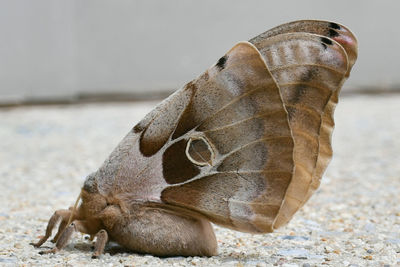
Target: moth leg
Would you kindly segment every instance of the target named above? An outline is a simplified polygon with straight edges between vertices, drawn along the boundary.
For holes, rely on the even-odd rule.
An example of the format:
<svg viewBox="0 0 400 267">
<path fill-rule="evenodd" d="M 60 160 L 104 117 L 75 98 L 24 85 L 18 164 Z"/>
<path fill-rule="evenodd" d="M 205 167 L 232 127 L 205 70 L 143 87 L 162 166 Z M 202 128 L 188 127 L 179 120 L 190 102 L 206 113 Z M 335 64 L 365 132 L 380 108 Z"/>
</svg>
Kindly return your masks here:
<svg viewBox="0 0 400 267">
<path fill-rule="evenodd" d="M 61 221 L 57 232 L 53 239 L 51 241 L 52 243 L 56 243 L 62 233 L 65 228 L 66 227 L 71 215 L 72 210 L 72 206 L 71 208 L 70 206 L 69 213 L 67 212 L 64 214 L 62 214 L 62 219 Z M 71 219 L 74 220 L 74 217 Z"/>
<path fill-rule="evenodd" d="M 52 231 L 59 221 L 62 219 L 62 221 L 67 220 L 67 222 L 72 211 L 64 209 L 59 210 L 55 211 L 49 220 L 46 230 L 45 236 L 42 237 L 38 242 L 34 243 L 29 243 L 35 247 L 39 247 L 44 243 L 45 243 L 52 233 Z M 61 223 L 57 234 L 55 238 L 54 239 L 59 235 L 60 229 L 62 232 L 61 227 Z"/>
<path fill-rule="evenodd" d="M 105 246 L 108 240 L 108 236 L 107 232 L 103 229 L 96 234 L 96 240 L 94 254 L 93 252 L 92 258 L 97 258 L 102 254 L 103 254 Z"/>
<path fill-rule="evenodd" d="M 52 243 L 56 243 L 59 238 L 61 234 L 65 228 L 68 222 L 68 219 L 65 220 L 63 219 L 60 224 L 57 232 L 53 239 L 51 241 Z"/>
<path fill-rule="evenodd" d="M 82 233 L 89 233 L 88 228 L 85 221 L 82 221 L 79 220 L 72 222 L 62 233 L 56 243 L 55 247 L 52 249 L 39 252 L 39 254 L 42 254 L 55 253 L 60 250 L 66 247 L 71 238 L 74 233 L 78 231 Z"/>
</svg>

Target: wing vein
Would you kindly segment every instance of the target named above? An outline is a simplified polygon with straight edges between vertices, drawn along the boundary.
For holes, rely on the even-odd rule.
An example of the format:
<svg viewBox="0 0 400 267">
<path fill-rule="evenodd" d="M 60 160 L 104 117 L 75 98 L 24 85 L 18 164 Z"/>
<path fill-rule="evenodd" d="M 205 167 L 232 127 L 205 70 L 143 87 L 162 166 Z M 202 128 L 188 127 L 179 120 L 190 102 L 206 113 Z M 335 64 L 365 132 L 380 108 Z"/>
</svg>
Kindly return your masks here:
<svg viewBox="0 0 400 267">
<path fill-rule="evenodd" d="M 280 70 L 289 69 L 291 68 L 307 66 L 318 67 L 329 70 L 333 72 L 337 73 L 344 76 L 346 74 L 347 70 L 347 69 L 343 72 L 337 69 L 330 67 L 326 65 L 316 64 L 308 63 L 304 63 L 306 64 L 295 64 L 285 65 L 277 67 L 271 68 L 269 69 L 271 73 Z"/>
<path fill-rule="evenodd" d="M 331 93 L 336 90 L 338 89 L 336 88 L 340 86 L 339 85 L 334 88 L 334 90 L 332 90 L 327 87 L 321 86 L 307 82 L 299 81 L 301 82 L 297 82 L 279 83 L 280 88 L 281 87 L 283 86 L 300 85 L 304 85 L 308 87 L 319 89 L 330 92 Z"/>
<path fill-rule="evenodd" d="M 257 91 L 261 90 L 265 90 L 265 88 L 263 87 L 259 87 L 248 91 L 237 97 L 236 97 L 229 102 L 224 106 L 217 110 L 211 115 L 205 118 L 204 119 L 198 127 L 201 127 L 204 123 L 208 121 L 212 118 L 216 116 L 222 111 L 233 104 L 237 102 L 243 98 Z M 282 105 L 283 107 L 283 103 L 282 101 Z M 275 86 L 277 87 L 276 83 Z"/>
<path fill-rule="evenodd" d="M 274 111 L 262 113 L 257 114 L 247 118 L 228 124 L 212 129 L 211 129 L 204 131 L 204 133 L 216 131 L 223 130 L 223 129 L 231 127 L 247 121 L 249 121 L 253 119 L 265 117 L 281 112 L 283 111 L 281 110 L 274 110 Z"/>
</svg>

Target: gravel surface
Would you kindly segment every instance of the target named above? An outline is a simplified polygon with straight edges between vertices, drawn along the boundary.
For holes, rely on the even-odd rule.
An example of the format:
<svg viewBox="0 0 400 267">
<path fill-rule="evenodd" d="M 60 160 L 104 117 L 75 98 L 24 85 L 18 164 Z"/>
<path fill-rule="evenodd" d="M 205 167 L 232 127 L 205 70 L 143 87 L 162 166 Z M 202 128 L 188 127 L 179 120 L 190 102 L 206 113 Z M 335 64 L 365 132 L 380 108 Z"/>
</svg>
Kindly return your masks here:
<svg viewBox="0 0 400 267">
<path fill-rule="evenodd" d="M 91 260 L 91 243 L 80 234 L 76 235 L 66 249 L 54 255 L 38 255 L 39 249 L 33 248 L 28 242 L 35 241 L 43 234 L 48 220 L 54 210 L 70 206 L 75 200 L 86 175 L 97 168 L 132 126 L 153 107 L 155 103 L 104 104 L 25 107 L 0 110 L 0 202 L 0 265 L 21 266 L 216 266 L 331 266 L 400 266 L 400 252 L 400 96 L 350 96 L 342 98 L 336 113 L 337 126 L 334 135 L 334 158 L 324 178 L 319 190 L 289 224 L 272 234 L 252 235 L 215 227 L 219 246 L 219 255 L 211 258 L 193 257 L 160 258 L 132 253 L 111 244 L 100 259 Z M 42 247 L 51 248 L 53 243 L 47 242 Z"/>
</svg>

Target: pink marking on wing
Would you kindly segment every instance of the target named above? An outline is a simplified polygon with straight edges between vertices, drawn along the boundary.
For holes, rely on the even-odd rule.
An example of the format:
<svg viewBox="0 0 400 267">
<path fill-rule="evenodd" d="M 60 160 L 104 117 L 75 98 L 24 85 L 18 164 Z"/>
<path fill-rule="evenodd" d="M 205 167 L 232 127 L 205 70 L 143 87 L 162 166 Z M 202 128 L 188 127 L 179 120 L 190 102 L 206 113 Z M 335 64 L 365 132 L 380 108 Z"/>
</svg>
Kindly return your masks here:
<svg viewBox="0 0 400 267">
<path fill-rule="evenodd" d="M 339 43 L 343 45 L 350 46 L 356 46 L 356 43 L 354 39 L 346 35 L 340 35 L 333 38 L 333 39 Z"/>
</svg>

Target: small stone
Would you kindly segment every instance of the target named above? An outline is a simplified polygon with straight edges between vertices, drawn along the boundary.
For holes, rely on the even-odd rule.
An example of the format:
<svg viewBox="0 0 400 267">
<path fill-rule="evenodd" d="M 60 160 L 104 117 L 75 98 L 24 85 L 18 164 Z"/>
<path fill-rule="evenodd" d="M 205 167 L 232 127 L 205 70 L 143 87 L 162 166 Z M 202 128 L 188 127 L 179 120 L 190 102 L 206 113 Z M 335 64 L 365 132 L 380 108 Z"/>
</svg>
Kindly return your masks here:
<svg viewBox="0 0 400 267">
<path fill-rule="evenodd" d="M 366 255 L 368 256 L 364 256 L 363 258 L 368 260 L 372 260 L 374 258 L 370 255 Z"/>
<path fill-rule="evenodd" d="M 288 256 L 299 257 L 303 257 L 307 258 L 309 256 L 309 252 L 307 250 L 303 249 L 299 249 L 293 248 L 295 249 L 287 249 L 279 250 L 277 254 L 281 256 Z"/>
<path fill-rule="evenodd" d="M 286 240 L 300 240 L 298 241 L 305 240 L 309 240 L 309 238 L 304 236 L 296 236 L 292 235 L 289 235 L 281 237 L 281 239 Z"/>
<path fill-rule="evenodd" d="M 376 230 L 376 229 L 375 225 L 371 223 L 367 223 L 364 227 L 365 231 L 370 232 L 375 232 Z"/>
<path fill-rule="evenodd" d="M 304 267 L 311 267 L 311 266 L 309 263 L 305 263 L 301 266 Z"/>
<path fill-rule="evenodd" d="M 294 259 L 308 259 L 308 257 L 306 256 L 295 256 Z"/>
<path fill-rule="evenodd" d="M 274 262 L 274 266 L 282 265 L 286 262 L 285 258 L 280 258 L 275 264 Z"/>
<path fill-rule="evenodd" d="M 324 247 L 324 252 L 327 253 L 331 253 L 333 250 L 331 247 L 327 246 Z"/>
<path fill-rule="evenodd" d="M 366 252 L 370 254 L 374 252 L 373 251 L 372 249 L 367 249 Z"/>
</svg>

